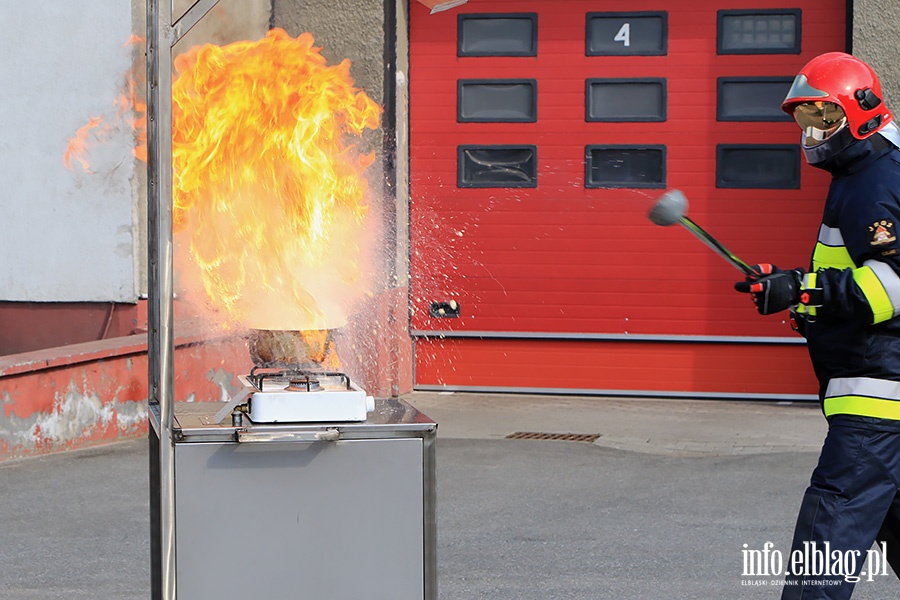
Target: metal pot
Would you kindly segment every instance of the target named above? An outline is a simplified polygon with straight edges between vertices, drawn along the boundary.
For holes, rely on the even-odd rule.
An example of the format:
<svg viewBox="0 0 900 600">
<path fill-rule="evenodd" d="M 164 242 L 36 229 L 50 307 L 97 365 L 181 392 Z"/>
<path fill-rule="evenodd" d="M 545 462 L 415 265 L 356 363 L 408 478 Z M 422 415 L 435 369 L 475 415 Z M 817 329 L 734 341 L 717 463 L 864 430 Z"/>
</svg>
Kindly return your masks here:
<svg viewBox="0 0 900 600">
<path fill-rule="evenodd" d="M 248 339 L 251 358 L 255 366 L 298 366 L 310 368 L 320 368 L 322 364 L 335 350 L 333 329 L 307 331 L 251 329 Z"/>
</svg>

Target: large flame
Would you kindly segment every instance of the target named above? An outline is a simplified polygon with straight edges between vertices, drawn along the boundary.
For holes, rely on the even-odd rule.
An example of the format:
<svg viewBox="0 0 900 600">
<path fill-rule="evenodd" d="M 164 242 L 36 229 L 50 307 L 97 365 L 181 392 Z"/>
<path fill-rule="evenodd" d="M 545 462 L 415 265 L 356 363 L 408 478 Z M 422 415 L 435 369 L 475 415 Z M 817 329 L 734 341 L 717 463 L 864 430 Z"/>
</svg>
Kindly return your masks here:
<svg viewBox="0 0 900 600">
<path fill-rule="evenodd" d="M 360 154 L 349 140 L 379 126 L 380 107 L 352 84 L 349 60 L 328 67 L 309 33 L 293 38 L 280 29 L 272 29 L 261 41 L 196 47 L 175 59 L 176 78 L 173 85 L 173 184 L 175 229 L 189 238 L 190 257 L 198 270 L 208 301 L 237 323 L 260 329 L 302 330 L 325 329 L 343 325 L 350 307 L 367 289 L 360 255 L 367 209 L 367 182 L 362 172 L 374 161 L 374 153 Z"/>
<path fill-rule="evenodd" d="M 355 144 L 365 129 L 378 129 L 381 107 L 353 85 L 349 59 L 330 67 L 307 32 L 294 39 L 281 29 L 272 29 L 262 40 L 194 47 L 174 60 L 173 103 L 173 215 L 177 242 L 189 253 L 179 252 L 179 285 L 190 294 L 197 292 L 228 324 L 260 329 L 285 330 L 324 330 L 342 326 L 352 305 L 369 292 L 362 252 L 368 229 L 364 227 L 368 209 L 365 169 L 374 161 L 374 152 L 360 153 Z M 136 94 L 136 78 L 131 76 L 127 91 L 115 102 L 119 121 L 129 112 L 135 116 L 129 123 L 139 132 L 135 155 L 146 161 L 146 106 Z M 76 132 L 63 158 L 69 169 L 74 159 L 89 173 L 90 165 L 84 156 L 90 136 L 104 142 L 109 125 L 98 116 Z"/>
</svg>

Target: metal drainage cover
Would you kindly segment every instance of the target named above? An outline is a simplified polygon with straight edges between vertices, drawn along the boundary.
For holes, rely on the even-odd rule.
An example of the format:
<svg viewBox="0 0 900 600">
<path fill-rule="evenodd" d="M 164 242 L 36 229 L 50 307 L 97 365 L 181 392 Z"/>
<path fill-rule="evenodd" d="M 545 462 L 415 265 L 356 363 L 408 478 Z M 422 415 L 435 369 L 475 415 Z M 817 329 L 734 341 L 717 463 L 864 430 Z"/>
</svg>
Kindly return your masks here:
<svg viewBox="0 0 900 600">
<path fill-rule="evenodd" d="M 505 439 L 534 440 L 547 440 L 568 441 L 592 443 L 600 437 L 600 434 L 584 434 L 560 433 L 525 432 L 516 432 L 507 435 Z"/>
</svg>

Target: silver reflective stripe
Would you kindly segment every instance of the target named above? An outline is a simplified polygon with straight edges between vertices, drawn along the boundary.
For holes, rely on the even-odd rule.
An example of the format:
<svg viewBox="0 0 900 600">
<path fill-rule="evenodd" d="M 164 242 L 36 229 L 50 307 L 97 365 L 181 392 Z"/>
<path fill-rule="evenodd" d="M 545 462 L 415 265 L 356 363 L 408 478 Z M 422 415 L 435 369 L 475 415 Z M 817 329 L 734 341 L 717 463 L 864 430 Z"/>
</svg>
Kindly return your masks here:
<svg viewBox="0 0 900 600">
<path fill-rule="evenodd" d="M 873 271 L 884 288 L 888 296 L 893 308 L 893 316 L 896 317 L 900 312 L 900 277 L 893 268 L 884 262 L 873 260 L 866 260 L 863 265 L 868 267 Z"/>
<path fill-rule="evenodd" d="M 894 122 L 892 121 L 882 128 L 878 133 L 896 147 L 900 149 L 900 132 Z"/>
<path fill-rule="evenodd" d="M 857 378 L 837 378 L 830 380 L 824 397 L 829 398 L 847 396 L 862 396 L 893 400 L 900 400 L 900 382 L 873 378 L 861 377 Z"/>
<path fill-rule="evenodd" d="M 827 246 L 836 247 L 844 246 L 844 243 L 842 235 L 839 229 L 826 226 L 823 223 L 820 228 L 817 241 Z"/>
</svg>

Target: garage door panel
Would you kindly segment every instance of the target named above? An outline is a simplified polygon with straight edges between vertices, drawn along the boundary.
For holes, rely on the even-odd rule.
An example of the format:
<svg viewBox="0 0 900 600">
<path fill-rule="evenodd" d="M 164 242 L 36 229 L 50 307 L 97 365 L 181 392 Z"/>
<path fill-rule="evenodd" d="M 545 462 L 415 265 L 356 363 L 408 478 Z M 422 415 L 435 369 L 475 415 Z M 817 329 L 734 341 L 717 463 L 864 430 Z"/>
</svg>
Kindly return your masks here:
<svg viewBox="0 0 900 600">
<path fill-rule="evenodd" d="M 506 278 L 501 285 L 498 280 L 488 276 L 468 278 L 466 294 L 454 293 L 458 288 L 436 282 L 431 291 L 426 293 L 420 305 L 455 298 L 461 306 L 461 316 L 457 319 L 431 319 L 413 312 L 414 327 L 420 331 L 465 332 L 470 331 L 521 332 L 564 331 L 595 335 L 641 334 L 646 335 L 683 335 L 685 322 L 692 325 L 692 335 L 746 336 L 745 325 L 735 325 L 734 313 L 745 314 L 745 322 L 755 324 L 754 336 L 784 336 L 786 315 L 766 319 L 755 314 L 749 300 L 734 293 L 717 290 L 716 282 L 696 282 L 686 288 L 683 281 L 660 280 L 658 290 L 647 289 L 645 281 L 612 280 L 605 286 L 592 281 L 589 291 L 577 286 L 584 280 L 547 279 L 548 286 L 571 284 L 568 292 L 547 291 L 535 294 L 529 302 L 519 295 L 535 277 Z M 648 299 L 642 304 L 623 300 L 624 294 L 642 294 Z M 698 304 L 695 299 L 699 289 L 708 291 L 708 303 Z M 453 321 L 453 328 L 440 327 L 441 321 Z M 702 321 L 702 326 L 696 326 L 693 321 Z"/>
<path fill-rule="evenodd" d="M 844 37 L 844 2 L 749 2 L 728 3 L 727 9 L 801 9 L 801 54 L 717 54 L 718 4 L 699 0 L 666 5 L 666 54 L 662 56 L 586 56 L 585 49 L 586 14 L 603 8 L 574 0 L 553 2 L 495 0 L 488 2 L 473 1 L 455 11 L 431 15 L 415 2 L 410 8 L 411 230 L 412 329 L 419 331 L 516 333 L 574 332 L 594 336 L 633 334 L 648 336 L 756 336 L 795 339 L 781 319 L 757 317 L 747 299 L 730 289 L 739 274 L 678 226 L 662 229 L 646 221 L 646 211 L 666 188 L 681 188 L 690 200 L 690 216 L 748 262 L 773 262 L 789 268 L 806 263 L 815 236 L 828 176 L 798 163 L 796 126 L 788 121 L 717 121 L 719 80 L 791 78 L 803 63 L 821 52 L 838 49 Z M 537 55 L 530 57 L 457 57 L 457 15 L 506 12 L 537 14 Z M 533 79 L 537 95 L 535 123 L 457 122 L 459 80 Z M 533 147 L 534 188 L 459 188 L 459 146 L 485 148 L 502 144 Z M 588 121 L 585 116 L 628 117 L 638 100 L 598 92 L 594 100 L 608 103 L 591 113 L 589 82 L 623 79 L 663 82 L 665 91 L 664 121 Z M 431 302 L 456 298 L 464 306 L 460 318 L 434 318 L 428 309 Z M 630 2 L 626 12 L 660 11 L 659 2 Z M 745 167 L 745 148 L 761 168 L 750 178 Z M 487 178 L 507 167 L 500 161 L 484 166 Z M 535 306 L 536 298 L 551 300 L 548 311 Z M 739 159 L 729 171 L 721 168 L 727 159 Z M 768 189 L 764 186 L 795 186 L 799 189 Z"/>
<path fill-rule="evenodd" d="M 615 391 L 638 393 L 654 392 L 662 395 L 688 389 L 694 394 L 726 395 L 751 394 L 806 395 L 813 384 L 804 347 L 795 346 L 765 346 L 761 347 L 732 344 L 673 344 L 615 342 L 543 341 L 539 350 L 542 366 L 535 368 L 535 346 L 523 340 L 485 340 L 476 346 L 467 340 L 437 340 L 427 339 L 417 344 L 416 367 L 419 388 L 536 390 Z"/>
</svg>

